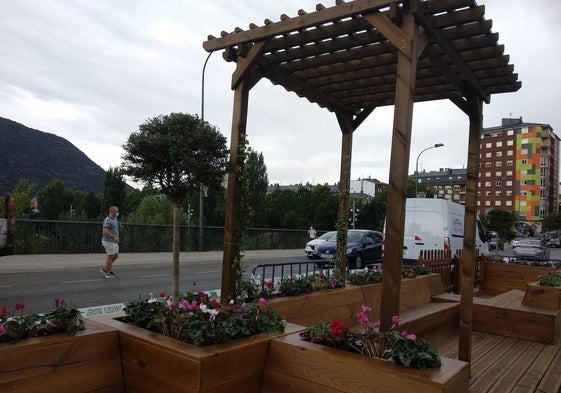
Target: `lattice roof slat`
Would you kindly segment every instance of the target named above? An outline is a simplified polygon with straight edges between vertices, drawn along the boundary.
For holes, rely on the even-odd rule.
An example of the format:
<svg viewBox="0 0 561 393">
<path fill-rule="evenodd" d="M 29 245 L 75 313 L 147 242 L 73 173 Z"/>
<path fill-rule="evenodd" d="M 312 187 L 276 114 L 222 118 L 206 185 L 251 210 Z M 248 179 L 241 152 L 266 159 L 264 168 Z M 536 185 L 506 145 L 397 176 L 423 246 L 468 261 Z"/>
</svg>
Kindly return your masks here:
<svg viewBox="0 0 561 393">
<path fill-rule="evenodd" d="M 390 21 L 399 26 L 403 1 L 377 0 L 357 0 L 347 3 L 339 2 L 336 6 L 327 8 L 320 4 L 316 7 L 317 11 L 308 13 L 301 9 L 294 18 L 283 14 L 277 22 L 266 20 L 262 26 L 251 23 L 248 30 L 237 28 L 231 34 L 223 33 L 221 38 L 210 37 L 204 44 L 206 51 L 225 50 L 226 61 L 238 61 L 240 56 L 246 57 L 253 46 L 260 43 L 252 55 L 251 61 L 234 75 L 233 84 L 245 72 L 253 72 L 253 78 L 265 77 L 302 97 L 332 111 L 342 111 L 356 114 L 368 107 L 393 104 L 396 77 L 397 47 L 370 23 Z M 471 86 L 486 102 L 491 94 L 516 91 L 521 87 L 502 45 L 498 45 L 498 34 L 491 32 L 492 21 L 484 18 L 485 7 L 479 5 L 473 0 L 427 0 L 418 2 L 418 10 L 414 14 L 417 21 L 425 30 L 427 46 L 418 59 L 416 89 L 414 100 L 441 99 L 465 95 L 465 85 Z"/>
</svg>

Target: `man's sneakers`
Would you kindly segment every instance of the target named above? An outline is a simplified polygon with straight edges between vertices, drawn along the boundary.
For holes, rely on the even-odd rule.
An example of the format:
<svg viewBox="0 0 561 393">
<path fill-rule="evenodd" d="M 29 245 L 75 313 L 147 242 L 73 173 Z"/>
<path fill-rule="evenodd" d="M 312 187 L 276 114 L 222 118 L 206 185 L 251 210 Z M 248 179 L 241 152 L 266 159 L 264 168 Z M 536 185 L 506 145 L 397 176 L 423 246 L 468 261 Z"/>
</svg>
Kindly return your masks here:
<svg viewBox="0 0 561 393">
<path fill-rule="evenodd" d="M 111 273 L 107 272 L 108 271 L 104 268 L 101 268 L 100 271 L 104 276 L 107 279 L 111 278 L 116 278 L 115 276 L 113 277 L 111 275 Z"/>
<path fill-rule="evenodd" d="M 115 279 L 118 277 L 112 272 L 113 271 L 109 272 L 110 277 Z"/>
</svg>

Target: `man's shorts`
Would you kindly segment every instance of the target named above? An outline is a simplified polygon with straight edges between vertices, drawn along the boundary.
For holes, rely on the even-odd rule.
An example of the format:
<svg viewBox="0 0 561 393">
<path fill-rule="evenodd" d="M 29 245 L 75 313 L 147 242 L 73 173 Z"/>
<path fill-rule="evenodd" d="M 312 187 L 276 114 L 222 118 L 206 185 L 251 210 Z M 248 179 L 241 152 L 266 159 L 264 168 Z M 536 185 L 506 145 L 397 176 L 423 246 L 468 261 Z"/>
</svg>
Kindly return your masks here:
<svg viewBox="0 0 561 393">
<path fill-rule="evenodd" d="M 119 244 L 114 242 L 104 241 L 102 241 L 102 244 L 106 251 L 106 254 L 109 255 L 114 255 L 119 253 Z"/>
</svg>

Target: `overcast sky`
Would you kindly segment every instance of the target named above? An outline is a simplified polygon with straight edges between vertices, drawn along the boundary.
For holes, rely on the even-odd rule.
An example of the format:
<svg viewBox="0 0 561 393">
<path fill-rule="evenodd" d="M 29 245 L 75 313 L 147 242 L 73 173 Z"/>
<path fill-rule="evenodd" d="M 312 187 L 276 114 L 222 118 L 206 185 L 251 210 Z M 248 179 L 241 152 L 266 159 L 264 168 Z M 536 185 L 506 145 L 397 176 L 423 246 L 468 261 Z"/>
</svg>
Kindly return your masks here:
<svg viewBox="0 0 561 393">
<path fill-rule="evenodd" d="M 295 17 L 299 9 L 314 12 L 318 0 L 155 0 L 2 0 L 0 8 L 0 116 L 66 138 L 105 170 L 121 163 L 122 147 L 130 134 L 149 118 L 174 112 L 201 114 L 201 78 L 203 65 L 208 53 L 201 48 L 208 35 L 220 36 L 222 29 L 230 33 L 236 26 L 246 30 L 251 22 L 261 26 L 266 18 L 277 21 L 282 13 Z M 493 32 L 499 32 L 499 44 L 503 44 L 523 87 L 518 92 L 494 95 L 484 109 L 484 127 L 499 126 L 503 117 L 522 117 L 524 121 L 550 124 L 557 134 L 561 135 L 561 72 L 561 2 L 552 0 L 478 1 L 486 7 L 485 18 L 493 20 Z M 309 182 L 313 184 L 334 183 L 339 179 L 341 135 L 335 115 L 262 79 L 250 93 L 247 133 L 250 145 L 264 155 L 270 183 L 291 184 Z M 417 156 L 421 150 L 436 143 L 445 143 L 444 147 L 422 153 L 418 169 L 461 168 L 467 165 L 468 117 L 448 101 L 415 104 L 409 170 L 413 174 Z M 353 144 L 352 178 L 371 177 L 388 181 L 393 110 L 392 106 L 376 109 L 355 132 Z M 210 56 L 205 75 L 205 120 L 218 127 L 229 140 L 233 97 L 230 85 L 234 64 L 225 62 L 220 51 Z M 327 7 L 334 6 L 334 0 L 323 2 Z"/>
</svg>

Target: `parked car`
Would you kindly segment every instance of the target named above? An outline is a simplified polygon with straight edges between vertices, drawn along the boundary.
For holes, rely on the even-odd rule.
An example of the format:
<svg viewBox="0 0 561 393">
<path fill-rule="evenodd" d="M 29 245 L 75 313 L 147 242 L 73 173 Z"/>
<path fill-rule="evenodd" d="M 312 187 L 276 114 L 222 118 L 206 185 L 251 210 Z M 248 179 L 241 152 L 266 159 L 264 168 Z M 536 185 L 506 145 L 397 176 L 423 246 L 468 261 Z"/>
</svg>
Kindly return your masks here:
<svg viewBox="0 0 561 393">
<path fill-rule="evenodd" d="M 306 256 L 310 259 L 315 259 L 319 258 L 316 252 L 316 246 L 321 243 L 325 241 L 336 234 L 338 232 L 334 231 L 330 231 L 323 234 L 319 237 L 314 239 L 307 242 L 305 248 L 305 252 Z"/>
<path fill-rule="evenodd" d="M 490 251 L 499 249 L 497 250 L 503 251 L 504 249 L 504 243 L 501 239 L 496 237 L 492 237 L 489 242 L 488 245 Z"/>
<path fill-rule="evenodd" d="M 378 263 L 382 263 L 382 247 L 383 235 L 381 232 L 370 230 L 348 230 L 347 239 L 347 248 L 346 252 L 348 265 L 352 268 L 361 268 L 368 264 Z M 316 246 L 316 252 L 323 261 L 318 263 L 318 266 L 322 266 L 325 264 L 330 264 L 336 255 L 337 240 L 336 235 L 321 243 Z"/>
<path fill-rule="evenodd" d="M 512 250 L 515 257 L 522 258 L 528 258 L 544 260 L 548 260 L 550 255 L 550 251 L 540 239 L 531 238 L 527 239 L 520 240 L 516 247 Z"/>
<path fill-rule="evenodd" d="M 520 242 L 521 241 L 527 238 L 524 237 L 517 237 L 513 239 L 511 243 L 512 244 L 512 248 L 516 248 L 517 246 Z"/>
<path fill-rule="evenodd" d="M 551 237 L 547 242 L 547 246 L 551 248 L 560 248 L 561 246 L 561 241 L 559 237 Z"/>
</svg>

